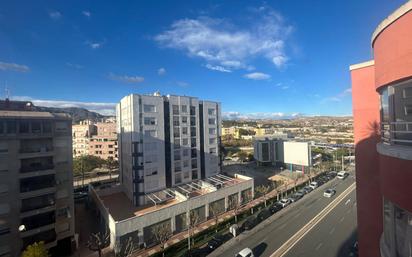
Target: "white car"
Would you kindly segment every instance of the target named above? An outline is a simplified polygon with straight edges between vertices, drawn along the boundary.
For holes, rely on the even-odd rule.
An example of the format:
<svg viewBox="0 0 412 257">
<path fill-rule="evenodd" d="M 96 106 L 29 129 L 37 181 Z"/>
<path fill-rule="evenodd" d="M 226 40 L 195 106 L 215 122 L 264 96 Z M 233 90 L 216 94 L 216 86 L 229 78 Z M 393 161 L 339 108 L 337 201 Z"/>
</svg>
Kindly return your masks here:
<svg viewBox="0 0 412 257">
<path fill-rule="evenodd" d="M 237 254 L 236 255 L 235 257 L 254 257 L 252 250 L 249 248 L 245 248 L 242 250 Z"/>
<path fill-rule="evenodd" d="M 329 198 L 333 196 L 336 192 L 334 189 L 328 189 L 324 192 L 323 196 L 324 194 L 324 197 L 328 197 Z"/>
<path fill-rule="evenodd" d="M 310 187 L 313 189 L 317 188 L 318 186 L 318 182 L 314 181 L 310 183 L 309 186 Z"/>
<path fill-rule="evenodd" d="M 287 206 L 291 203 L 291 200 L 289 199 L 281 199 L 279 202 L 280 206 L 281 204 L 283 208 Z"/>
<path fill-rule="evenodd" d="M 337 178 L 341 179 L 345 179 L 348 175 L 349 174 L 344 171 L 341 171 L 337 173 Z"/>
</svg>

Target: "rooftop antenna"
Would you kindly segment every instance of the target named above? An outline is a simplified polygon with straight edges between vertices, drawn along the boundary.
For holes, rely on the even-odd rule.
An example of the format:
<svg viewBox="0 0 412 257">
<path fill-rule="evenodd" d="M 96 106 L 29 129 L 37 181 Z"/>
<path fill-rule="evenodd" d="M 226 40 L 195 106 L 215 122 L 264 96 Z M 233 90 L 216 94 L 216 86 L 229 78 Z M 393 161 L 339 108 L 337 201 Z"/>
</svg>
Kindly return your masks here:
<svg viewBox="0 0 412 257">
<path fill-rule="evenodd" d="M 5 98 L 8 99 L 10 98 L 10 89 L 9 91 L 7 84 L 7 80 L 5 83 Z"/>
</svg>

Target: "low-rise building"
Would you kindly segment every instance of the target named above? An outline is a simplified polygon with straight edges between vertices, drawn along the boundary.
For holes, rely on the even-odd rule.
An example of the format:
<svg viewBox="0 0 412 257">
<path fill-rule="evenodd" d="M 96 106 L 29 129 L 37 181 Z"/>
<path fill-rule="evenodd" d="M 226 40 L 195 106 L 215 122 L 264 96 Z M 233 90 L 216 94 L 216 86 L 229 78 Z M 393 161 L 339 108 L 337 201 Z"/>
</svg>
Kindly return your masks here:
<svg viewBox="0 0 412 257">
<path fill-rule="evenodd" d="M 97 130 L 97 134 L 92 136 L 89 140 L 88 150 L 88 154 L 91 155 L 97 156 L 103 159 L 111 159 L 118 160 L 118 147 L 117 142 L 116 123 L 110 123 L 104 122 L 106 123 L 96 123 L 95 126 Z"/>
<path fill-rule="evenodd" d="M 161 224 L 168 224 L 172 233 L 176 233 L 184 231 L 188 229 L 190 217 L 192 212 L 196 217 L 196 223 L 200 223 L 217 214 L 211 213 L 210 206 L 219 213 L 233 209 L 237 204 L 244 204 L 252 199 L 254 190 L 253 178 L 237 174 L 233 177 L 218 174 L 211 177 L 200 180 L 195 180 L 189 183 L 174 187 L 146 194 L 147 204 L 140 206 L 135 206 L 128 198 L 123 191 L 122 186 L 118 185 L 111 188 L 106 187 L 101 189 L 90 186 L 90 195 L 101 215 L 99 215 L 107 226 L 110 231 L 110 247 L 118 253 L 131 237 L 135 247 L 139 247 L 150 246 L 156 243 L 154 235 L 154 228 Z"/>
</svg>

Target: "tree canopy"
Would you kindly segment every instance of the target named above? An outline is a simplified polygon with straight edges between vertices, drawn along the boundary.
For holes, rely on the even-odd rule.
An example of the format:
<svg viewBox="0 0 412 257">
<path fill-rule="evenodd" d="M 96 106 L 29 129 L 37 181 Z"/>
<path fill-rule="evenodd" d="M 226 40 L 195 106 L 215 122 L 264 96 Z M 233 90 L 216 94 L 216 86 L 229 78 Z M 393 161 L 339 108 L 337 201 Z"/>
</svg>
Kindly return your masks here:
<svg viewBox="0 0 412 257">
<path fill-rule="evenodd" d="M 26 250 L 23 251 L 22 256 L 23 257 L 49 257 L 49 255 L 48 250 L 47 250 L 43 241 L 39 242 L 36 242 L 32 244 L 27 246 Z"/>
</svg>

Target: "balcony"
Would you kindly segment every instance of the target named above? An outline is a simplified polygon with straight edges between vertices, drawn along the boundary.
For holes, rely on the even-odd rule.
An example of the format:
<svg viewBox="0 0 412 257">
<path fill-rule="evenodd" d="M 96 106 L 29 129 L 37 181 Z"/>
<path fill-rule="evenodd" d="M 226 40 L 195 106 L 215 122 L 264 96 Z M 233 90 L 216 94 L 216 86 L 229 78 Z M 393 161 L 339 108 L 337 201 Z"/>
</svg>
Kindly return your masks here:
<svg viewBox="0 0 412 257">
<path fill-rule="evenodd" d="M 24 249 L 29 245 L 33 244 L 34 242 L 38 242 L 42 241 L 46 243 L 45 244 L 55 241 L 57 237 L 56 234 L 55 229 L 51 229 L 51 230 L 44 231 L 31 236 L 25 237 L 23 239 L 23 249 Z"/>
<path fill-rule="evenodd" d="M 50 194 L 24 199 L 21 202 L 21 212 L 26 212 L 38 209 L 49 207 L 55 205 L 55 197 L 54 193 Z"/>
<path fill-rule="evenodd" d="M 34 191 L 55 187 L 56 183 L 54 175 L 46 175 L 44 176 L 38 176 L 29 178 L 25 178 L 20 180 L 20 193 L 22 193 Z"/>
<path fill-rule="evenodd" d="M 377 150 L 380 154 L 402 159 L 412 160 L 412 122 L 397 121 L 399 122 L 382 122 L 381 127 L 381 138 L 382 142 L 377 145 Z"/>
<path fill-rule="evenodd" d="M 48 212 L 32 216 L 24 218 L 21 221 L 21 225 L 24 225 L 25 229 L 25 231 L 28 231 L 42 227 L 55 223 L 55 211 L 51 211 L 49 212 Z"/>
<path fill-rule="evenodd" d="M 52 164 L 44 164 L 40 165 L 35 165 L 31 166 L 21 167 L 20 170 L 21 173 L 25 173 L 39 171 L 49 170 L 54 169 L 54 165 Z"/>
<path fill-rule="evenodd" d="M 49 153 L 53 152 L 53 148 L 51 147 L 23 147 L 25 148 L 21 148 L 19 151 L 20 154 L 25 154 L 42 153 Z"/>
</svg>

